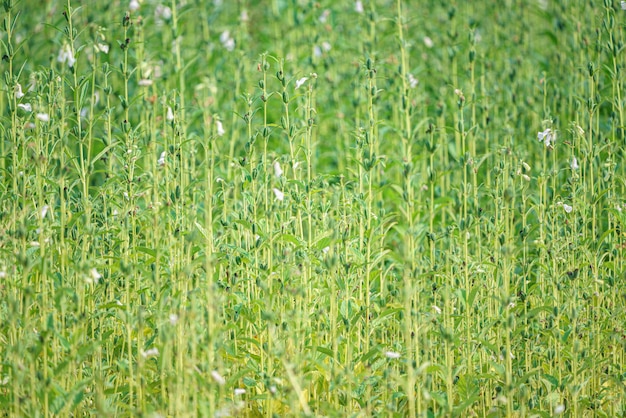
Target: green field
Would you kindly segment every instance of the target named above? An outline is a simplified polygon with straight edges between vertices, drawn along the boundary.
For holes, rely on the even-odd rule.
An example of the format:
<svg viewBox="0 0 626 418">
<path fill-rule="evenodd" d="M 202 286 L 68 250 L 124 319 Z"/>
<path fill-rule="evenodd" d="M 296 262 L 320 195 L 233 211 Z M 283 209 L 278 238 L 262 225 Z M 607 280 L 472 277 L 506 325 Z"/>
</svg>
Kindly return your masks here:
<svg viewBox="0 0 626 418">
<path fill-rule="evenodd" d="M 364 0 L 144 0 L 80 1 L 2 0 L 1 14 L 0 175 L 0 417 L 98 416 L 177 417 L 554 417 L 626 417 L 626 132 L 625 47 L 626 2 L 611 0 L 508 0 L 504 1 Z"/>
</svg>

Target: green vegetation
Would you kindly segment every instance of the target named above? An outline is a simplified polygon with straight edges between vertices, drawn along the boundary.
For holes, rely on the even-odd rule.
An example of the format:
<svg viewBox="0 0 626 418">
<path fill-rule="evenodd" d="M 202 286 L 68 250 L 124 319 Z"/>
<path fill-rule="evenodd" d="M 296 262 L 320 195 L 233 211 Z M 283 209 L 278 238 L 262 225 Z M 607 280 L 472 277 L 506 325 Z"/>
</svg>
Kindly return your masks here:
<svg viewBox="0 0 626 418">
<path fill-rule="evenodd" d="M 330 416 L 447 417 L 458 416 L 622 416 L 626 414 L 626 250 L 624 36 L 626 5 L 616 1 L 537 1 L 279 0 L 65 1 L 3 0 L 0 165 L 0 409 L 2 416 L 200 416 L 215 417 Z"/>
</svg>

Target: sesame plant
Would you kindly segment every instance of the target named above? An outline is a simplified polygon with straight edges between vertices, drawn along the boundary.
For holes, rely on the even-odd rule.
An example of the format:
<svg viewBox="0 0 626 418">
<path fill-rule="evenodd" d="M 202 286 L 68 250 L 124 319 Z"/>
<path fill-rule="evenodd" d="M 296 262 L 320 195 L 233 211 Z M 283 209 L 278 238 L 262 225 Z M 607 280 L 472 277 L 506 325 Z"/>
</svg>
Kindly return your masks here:
<svg viewBox="0 0 626 418">
<path fill-rule="evenodd" d="M 316 1 L 127 0 L 106 2 L 6 0 L 2 1 L 0 125 L 0 406 L 1 416 L 415 417 L 499 416 L 622 416 L 626 414 L 626 246 L 624 48 L 626 3 L 614 0 L 554 2 L 540 0 L 495 2 L 378 0 Z"/>
</svg>

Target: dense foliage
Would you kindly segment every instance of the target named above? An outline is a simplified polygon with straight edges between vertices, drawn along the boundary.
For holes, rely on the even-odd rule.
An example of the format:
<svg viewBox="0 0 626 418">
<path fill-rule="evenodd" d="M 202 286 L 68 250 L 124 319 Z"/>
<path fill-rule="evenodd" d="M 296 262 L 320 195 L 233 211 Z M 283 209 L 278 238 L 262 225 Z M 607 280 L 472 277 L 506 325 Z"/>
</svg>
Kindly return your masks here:
<svg viewBox="0 0 626 418">
<path fill-rule="evenodd" d="M 197 0 L 68 1 L 3 0 L 0 169 L 0 409 L 8 416 L 448 416 L 619 416 L 626 414 L 626 309 L 624 118 L 624 1 L 490 1 L 318 0 L 219 1 Z"/>
</svg>

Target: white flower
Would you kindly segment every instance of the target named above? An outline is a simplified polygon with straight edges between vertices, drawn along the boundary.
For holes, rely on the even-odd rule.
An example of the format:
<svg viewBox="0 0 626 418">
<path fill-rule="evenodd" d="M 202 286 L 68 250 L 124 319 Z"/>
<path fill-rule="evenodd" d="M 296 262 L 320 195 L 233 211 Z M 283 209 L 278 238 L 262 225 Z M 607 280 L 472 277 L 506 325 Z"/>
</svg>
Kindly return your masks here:
<svg viewBox="0 0 626 418">
<path fill-rule="evenodd" d="M 15 87 L 15 95 L 16 99 L 21 99 L 23 96 L 24 98 L 24 93 L 22 92 L 22 88 L 21 84 L 17 83 Z"/>
<path fill-rule="evenodd" d="M 423 39 L 423 41 L 426 47 L 428 48 L 432 48 L 434 45 L 434 43 L 430 37 L 426 36 Z"/>
<path fill-rule="evenodd" d="M 571 213 L 573 211 L 573 207 L 567 204 L 563 203 L 563 208 L 566 213 Z"/>
<path fill-rule="evenodd" d="M 19 108 L 26 112 L 32 112 L 32 107 L 30 103 L 20 103 L 19 105 L 18 103 L 18 108 Z"/>
<path fill-rule="evenodd" d="M 330 250 L 330 248 L 331 247 L 327 246 L 323 248 L 322 251 L 323 254 L 327 254 Z"/>
<path fill-rule="evenodd" d="M 164 166 L 166 161 L 166 153 L 164 150 L 160 155 L 159 160 L 158 158 L 157 165 L 160 166 Z"/>
<path fill-rule="evenodd" d="M 140 4 L 138 0 L 131 0 L 129 6 L 130 11 L 136 11 L 140 8 Z"/>
<path fill-rule="evenodd" d="M 235 43 L 234 39 L 230 36 L 230 32 L 228 30 L 224 30 L 220 36 L 220 41 L 224 47 L 228 52 L 233 51 L 235 47 Z"/>
<path fill-rule="evenodd" d="M 361 0 L 357 0 L 355 4 L 355 11 L 358 13 L 364 13 L 364 8 Z"/>
<path fill-rule="evenodd" d="M 73 54 L 72 50 L 69 44 L 64 44 L 64 45 L 59 52 L 59 54 L 57 58 L 57 61 L 61 63 L 67 63 L 71 69 L 74 65 L 76 61 Z"/>
<path fill-rule="evenodd" d="M 155 9 L 155 17 L 158 21 L 161 20 L 166 20 L 166 21 L 170 20 L 172 16 L 172 12 L 170 8 L 168 6 L 158 5 Z"/>
<path fill-rule="evenodd" d="M 401 357 L 400 353 L 399 353 L 392 351 L 387 351 L 384 353 L 387 358 L 394 359 L 398 359 Z"/>
<path fill-rule="evenodd" d="M 234 391 L 234 395 L 237 396 L 244 395 L 246 393 L 246 389 L 242 388 L 235 388 Z"/>
<path fill-rule="evenodd" d="M 105 54 L 108 54 L 109 50 L 109 46 L 108 44 L 100 43 L 96 43 L 95 46 L 96 51 L 101 52 Z"/>
<path fill-rule="evenodd" d="M 558 415 L 564 412 L 565 410 L 565 406 L 561 404 L 559 405 L 557 405 L 554 410 L 554 413 Z M 625 11 L 626 9 L 625 5 L 626 3 L 625 1 L 622 1 L 622 7 Z"/>
<path fill-rule="evenodd" d="M 576 157 L 573 157 L 571 162 L 570 166 L 572 170 L 577 170 L 579 169 L 579 165 Z"/>
<path fill-rule="evenodd" d="M 46 113 L 37 113 L 36 118 L 41 121 L 44 122 L 49 122 L 50 120 L 50 118 L 48 114 Z"/>
<path fill-rule="evenodd" d="M 248 13 L 246 9 L 243 9 L 241 12 L 240 17 L 240 21 L 245 23 L 249 21 L 249 17 Z"/>
<path fill-rule="evenodd" d="M 141 79 L 140 81 L 139 79 L 138 85 L 142 87 L 147 87 L 152 85 L 153 83 L 153 81 L 149 79 Z"/>
<path fill-rule="evenodd" d="M 90 271 L 89 275 L 92 283 L 97 284 L 98 282 L 102 277 L 102 275 L 98 272 L 96 268 L 91 268 Z"/>
<path fill-rule="evenodd" d="M 320 57 L 322 56 L 322 52 L 321 48 L 317 45 L 315 45 L 314 48 L 314 56 L 319 58 Z"/>
<path fill-rule="evenodd" d="M 211 372 L 211 375 L 215 382 L 219 384 L 220 385 L 224 385 L 226 382 L 225 378 L 223 376 L 222 377 L 218 371 L 215 370 Z"/>
<path fill-rule="evenodd" d="M 159 355 L 159 352 L 158 348 L 154 347 L 144 351 L 142 349 L 141 353 L 142 357 L 146 358 L 155 357 Z"/>
<path fill-rule="evenodd" d="M 621 1 L 620 4 L 622 10 L 626 10 L 626 1 Z"/>
<path fill-rule="evenodd" d="M 222 122 L 220 120 L 216 120 L 216 127 L 217 135 L 221 137 L 222 136 L 226 133 L 225 132 Z"/>
<path fill-rule="evenodd" d="M 174 119 L 174 114 L 171 107 L 168 106 L 167 108 L 166 119 L 169 121 L 173 121 Z"/>
<path fill-rule="evenodd" d="M 322 23 L 326 23 L 328 18 L 330 15 L 330 11 L 329 9 L 325 9 L 322 13 L 319 18 L 319 21 Z"/>
<path fill-rule="evenodd" d="M 176 325 L 179 319 L 179 317 L 177 314 L 173 313 L 172 312 L 169 316 L 169 321 L 172 326 Z"/>
<path fill-rule="evenodd" d="M 551 147 L 553 142 L 556 142 L 556 133 L 554 132 L 549 128 L 548 128 L 543 131 L 538 133 L 537 137 L 539 142 L 543 142 L 546 146 L 547 147 Z"/>
<path fill-rule="evenodd" d="M 409 73 L 408 76 L 407 76 L 410 88 L 414 88 L 418 86 L 419 81 L 413 76 L 414 75 Z"/>
<path fill-rule="evenodd" d="M 0 279 L 3 279 L 7 277 L 7 274 L 5 270 L 0 270 Z"/>
<path fill-rule="evenodd" d="M 282 201 L 284 200 L 284 193 L 278 189 L 277 188 L 273 188 L 273 191 L 275 195 L 277 200 Z"/>
<path fill-rule="evenodd" d="M 434 305 L 432 305 L 433 310 L 438 314 L 441 314 L 442 312 L 442 311 L 438 306 Z"/>
<path fill-rule="evenodd" d="M 40 216 L 42 219 L 45 218 L 46 215 L 48 211 L 49 207 L 48 205 L 44 205 L 41 209 L 40 214 Z"/>
<path fill-rule="evenodd" d="M 283 172 L 283 171 L 280 165 L 279 161 L 275 161 L 273 165 L 274 169 L 275 176 L 279 178 L 282 176 Z"/>
<path fill-rule="evenodd" d="M 332 49 L 332 45 L 329 42 L 325 41 L 322 44 L 322 49 L 327 52 L 331 50 Z"/>
<path fill-rule="evenodd" d="M 295 88 L 296 89 L 300 88 L 308 79 L 308 77 L 303 77 L 296 81 Z"/>
</svg>

